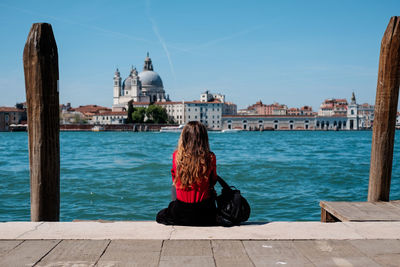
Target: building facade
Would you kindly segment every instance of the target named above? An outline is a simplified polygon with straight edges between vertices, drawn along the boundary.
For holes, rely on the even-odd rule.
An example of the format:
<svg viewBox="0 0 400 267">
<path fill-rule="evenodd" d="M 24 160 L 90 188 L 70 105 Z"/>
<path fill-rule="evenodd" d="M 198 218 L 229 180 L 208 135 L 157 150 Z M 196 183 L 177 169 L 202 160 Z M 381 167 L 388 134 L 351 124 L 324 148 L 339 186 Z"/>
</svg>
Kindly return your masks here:
<svg viewBox="0 0 400 267">
<path fill-rule="evenodd" d="M 0 131 L 10 131 L 10 128 L 17 125 L 22 123 L 26 124 L 26 110 L 14 107 L 0 107 Z"/>
<path fill-rule="evenodd" d="M 143 71 L 139 73 L 136 68 L 132 68 L 128 77 L 123 82 L 119 71 L 117 68 L 114 77 L 113 102 L 112 111 L 122 111 L 127 110 L 129 101 L 138 102 L 146 102 L 150 103 L 159 102 L 164 102 L 169 101 L 169 97 L 165 95 L 163 83 L 161 77 L 154 70 L 151 59 L 148 53 L 144 63 Z"/>
<path fill-rule="evenodd" d="M 315 130 L 316 116 L 298 116 L 276 115 L 235 115 L 237 116 L 229 115 L 224 115 L 222 118 L 222 129 L 236 129 L 252 131 L 273 130 Z"/>
<path fill-rule="evenodd" d="M 117 112 L 107 111 L 109 112 L 105 112 L 94 115 L 92 117 L 90 124 L 100 125 L 109 124 L 125 124 L 127 117 L 127 111 Z"/>
</svg>

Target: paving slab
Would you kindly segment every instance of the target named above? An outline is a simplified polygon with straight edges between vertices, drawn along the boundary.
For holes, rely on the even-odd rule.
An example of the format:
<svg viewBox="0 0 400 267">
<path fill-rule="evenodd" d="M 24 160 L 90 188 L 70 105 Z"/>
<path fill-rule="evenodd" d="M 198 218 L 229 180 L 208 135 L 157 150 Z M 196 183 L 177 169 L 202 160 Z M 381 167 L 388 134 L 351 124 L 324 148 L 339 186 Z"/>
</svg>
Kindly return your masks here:
<svg viewBox="0 0 400 267">
<path fill-rule="evenodd" d="M 0 240 L 0 257 L 6 254 L 13 249 L 19 245 L 24 241 L 22 240 Z"/>
<path fill-rule="evenodd" d="M 206 240 L 165 240 L 163 244 L 162 249 L 159 266 L 198 266 L 202 267 L 207 266 L 215 266 L 211 245 L 210 241 Z"/>
<path fill-rule="evenodd" d="M 107 247 L 110 241 L 104 240 L 63 240 L 52 250 L 44 257 L 35 266 L 47 267 L 54 266 L 94 266 Z"/>
<path fill-rule="evenodd" d="M 112 240 L 107 249 L 98 262 L 97 266 L 120 266 L 118 267 L 127 266 L 158 266 L 159 261 L 160 259 L 161 249 L 163 241 L 161 240 Z"/>
<path fill-rule="evenodd" d="M 296 249 L 298 251 L 308 259 L 316 266 L 377 266 L 381 266 L 372 259 L 368 257 L 356 248 L 346 241 L 336 240 L 316 240 L 312 241 L 293 241 L 294 246 Z"/>
<path fill-rule="evenodd" d="M 0 222 L 0 239 L 18 239 L 22 234 L 36 230 L 44 222 Z"/>
<path fill-rule="evenodd" d="M 224 267 L 239 266 L 244 267 L 249 266 L 249 267 L 254 265 L 247 254 L 242 242 L 238 240 L 213 240 L 211 243 L 214 257 L 216 265 L 220 267 Z"/>
<path fill-rule="evenodd" d="M 38 262 L 53 249 L 60 243 L 60 240 L 28 240 L 30 241 L 25 241 L 21 244 L 10 251 L 6 254 L 0 257 L 0 266 L 33 266 Z"/>
<path fill-rule="evenodd" d="M 349 240 L 348 242 L 355 247 L 364 254 L 383 266 L 400 266 L 400 240 Z"/>
<path fill-rule="evenodd" d="M 293 241 L 260 241 L 243 241 L 244 246 L 248 254 L 255 266 L 275 266 L 279 265 L 292 266 L 314 266 L 311 262 L 298 251 L 294 247 Z"/>
</svg>

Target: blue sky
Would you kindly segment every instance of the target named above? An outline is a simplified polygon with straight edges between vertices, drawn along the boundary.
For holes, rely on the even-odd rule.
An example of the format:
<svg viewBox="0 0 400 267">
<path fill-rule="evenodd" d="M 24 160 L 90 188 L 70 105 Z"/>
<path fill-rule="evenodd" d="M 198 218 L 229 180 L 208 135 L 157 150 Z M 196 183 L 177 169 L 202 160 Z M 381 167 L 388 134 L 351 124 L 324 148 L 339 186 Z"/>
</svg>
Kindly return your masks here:
<svg viewBox="0 0 400 267">
<path fill-rule="evenodd" d="M 400 15 L 400 1 L 234 1 L 173 1 L 118 1 L 114 0 L 80 1 L 19 1 L 1 0 L 0 5 L 0 106 L 12 106 L 25 99 L 22 53 L 32 22 L 51 22 L 58 46 L 60 77 L 60 103 L 71 102 L 72 106 L 95 104 L 111 107 L 114 70 L 118 67 L 124 79 L 128 76 L 131 64 L 141 70 L 146 52 L 150 53 L 155 70 L 162 77 L 165 90 L 172 100 L 191 100 L 199 98 L 199 94 L 205 90 L 225 94 L 227 100 L 236 103 L 240 109 L 261 100 L 265 103 L 280 102 L 292 107 L 311 105 L 316 111 L 324 98 L 349 98 L 354 90 L 358 102 L 374 104 L 375 98 L 380 42 L 391 16 Z"/>
</svg>

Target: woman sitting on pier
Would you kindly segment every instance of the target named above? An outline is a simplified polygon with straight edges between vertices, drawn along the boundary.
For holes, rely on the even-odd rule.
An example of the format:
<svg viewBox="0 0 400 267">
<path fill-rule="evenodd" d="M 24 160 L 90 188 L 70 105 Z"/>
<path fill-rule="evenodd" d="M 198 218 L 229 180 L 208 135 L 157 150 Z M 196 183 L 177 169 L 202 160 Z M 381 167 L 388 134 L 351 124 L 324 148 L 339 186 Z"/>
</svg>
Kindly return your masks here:
<svg viewBox="0 0 400 267">
<path fill-rule="evenodd" d="M 213 152 L 210 151 L 207 130 L 204 125 L 196 121 L 191 121 L 183 128 L 178 144 L 178 148 L 173 154 L 173 165 L 171 171 L 173 184 L 176 189 L 176 199 L 171 202 L 167 208 L 160 211 L 157 215 L 156 219 L 158 223 L 169 225 L 176 225 L 207 226 L 216 224 L 216 218 L 215 193 L 214 186 L 217 180 L 216 163 L 216 158 Z"/>
</svg>

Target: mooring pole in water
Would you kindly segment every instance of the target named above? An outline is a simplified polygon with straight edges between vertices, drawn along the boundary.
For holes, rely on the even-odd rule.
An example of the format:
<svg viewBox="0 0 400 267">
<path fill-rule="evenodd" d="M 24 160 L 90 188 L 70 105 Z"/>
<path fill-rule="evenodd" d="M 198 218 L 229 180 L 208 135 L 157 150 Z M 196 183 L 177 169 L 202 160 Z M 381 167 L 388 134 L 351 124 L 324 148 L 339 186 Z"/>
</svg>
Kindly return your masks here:
<svg viewBox="0 0 400 267">
<path fill-rule="evenodd" d="M 27 39 L 23 53 L 28 121 L 29 149 L 30 177 L 31 199 L 31 221 L 59 221 L 60 199 L 60 172 L 59 119 L 59 101 L 58 82 L 59 78 L 57 45 L 53 33 L 51 25 L 46 23 L 35 23 L 32 26 Z"/>
<path fill-rule="evenodd" d="M 396 115 L 397 109 L 400 80 L 400 17 L 394 15 L 390 20 L 381 42 L 377 88 L 374 116 L 370 169 L 368 197 L 368 201 L 389 201 L 393 154 Z"/>
</svg>

